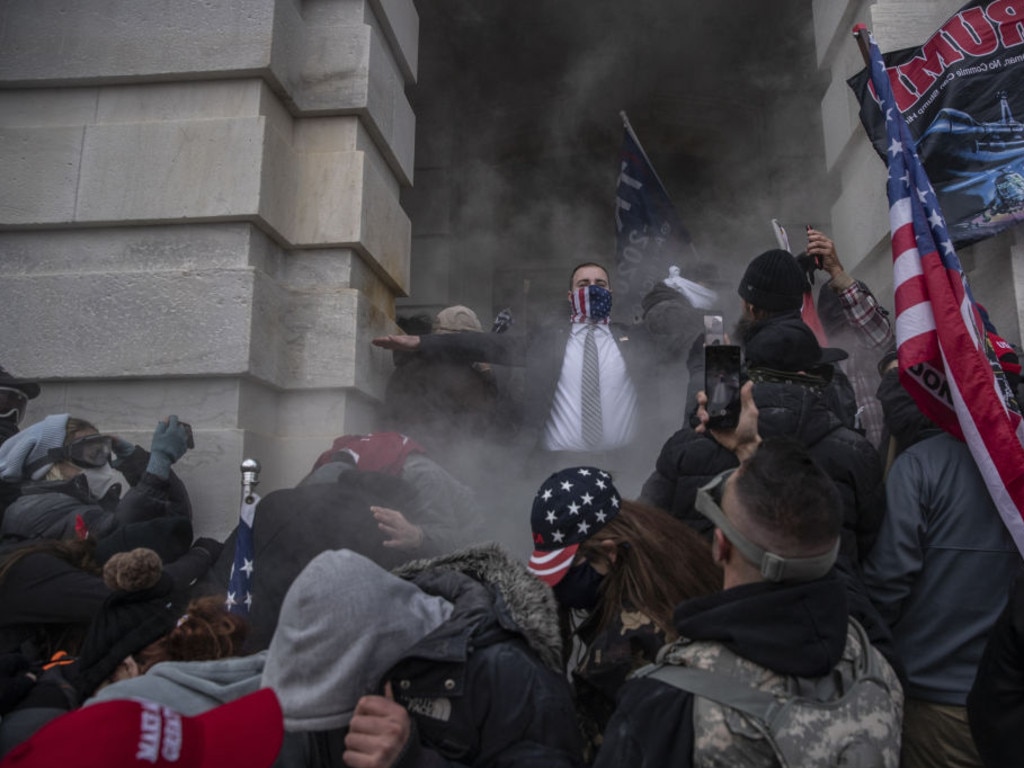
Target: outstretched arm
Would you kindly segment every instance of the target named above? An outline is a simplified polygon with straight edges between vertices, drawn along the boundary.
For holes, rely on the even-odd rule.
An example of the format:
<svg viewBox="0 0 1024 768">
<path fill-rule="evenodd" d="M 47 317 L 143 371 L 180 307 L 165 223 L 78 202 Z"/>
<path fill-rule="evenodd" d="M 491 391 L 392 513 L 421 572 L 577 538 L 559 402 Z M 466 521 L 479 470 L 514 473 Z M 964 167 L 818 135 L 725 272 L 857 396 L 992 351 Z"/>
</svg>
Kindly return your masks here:
<svg viewBox="0 0 1024 768">
<path fill-rule="evenodd" d="M 389 336 L 377 337 L 372 340 L 372 345 L 394 351 L 415 351 L 419 349 L 420 343 L 420 337 L 413 335 L 387 335 Z"/>
</svg>

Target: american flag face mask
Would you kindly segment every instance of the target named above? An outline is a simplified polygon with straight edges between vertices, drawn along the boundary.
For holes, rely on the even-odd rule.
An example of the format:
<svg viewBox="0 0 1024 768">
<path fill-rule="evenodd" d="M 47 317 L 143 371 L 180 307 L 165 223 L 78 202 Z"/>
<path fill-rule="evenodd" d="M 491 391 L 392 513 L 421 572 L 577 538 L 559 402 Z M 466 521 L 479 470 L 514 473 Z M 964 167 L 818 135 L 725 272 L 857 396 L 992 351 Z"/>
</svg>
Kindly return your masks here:
<svg viewBox="0 0 1024 768">
<path fill-rule="evenodd" d="M 608 323 L 612 304 L 612 294 L 610 290 L 602 286 L 591 285 L 572 290 L 570 299 L 572 310 L 572 322 L 591 322 Z"/>
</svg>

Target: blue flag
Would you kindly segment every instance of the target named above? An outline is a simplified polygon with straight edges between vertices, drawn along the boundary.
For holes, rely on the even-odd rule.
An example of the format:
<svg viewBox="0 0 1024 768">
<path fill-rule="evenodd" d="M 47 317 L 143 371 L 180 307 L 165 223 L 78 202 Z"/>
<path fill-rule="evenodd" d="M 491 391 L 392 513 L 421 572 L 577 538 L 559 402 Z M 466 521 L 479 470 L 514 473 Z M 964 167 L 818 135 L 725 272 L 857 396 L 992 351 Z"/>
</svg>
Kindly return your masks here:
<svg viewBox="0 0 1024 768">
<path fill-rule="evenodd" d="M 624 136 L 620 157 L 616 196 L 615 219 L 617 239 L 616 266 L 613 282 L 617 302 L 626 306 L 632 321 L 642 317 L 641 298 L 655 285 L 669 276 L 669 266 L 679 266 L 685 276 L 684 263 L 693 259 L 692 241 L 665 189 L 639 142 L 623 112 Z"/>
</svg>

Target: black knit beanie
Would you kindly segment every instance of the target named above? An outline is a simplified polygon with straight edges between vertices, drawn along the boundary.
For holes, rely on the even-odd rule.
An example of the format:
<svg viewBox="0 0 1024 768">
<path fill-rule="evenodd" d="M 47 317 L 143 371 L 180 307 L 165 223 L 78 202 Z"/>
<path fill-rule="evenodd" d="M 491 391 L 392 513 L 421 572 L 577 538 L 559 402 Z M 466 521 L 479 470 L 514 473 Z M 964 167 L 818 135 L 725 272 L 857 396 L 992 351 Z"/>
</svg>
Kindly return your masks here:
<svg viewBox="0 0 1024 768">
<path fill-rule="evenodd" d="M 796 260 L 787 250 L 775 249 L 762 253 L 749 264 L 738 288 L 739 295 L 746 301 L 755 307 L 771 311 L 784 311 L 800 309 L 803 302 L 803 294 L 806 283 L 805 277 Z"/>
<path fill-rule="evenodd" d="M 140 651 L 175 628 L 179 613 L 171 604 L 172 580 L 163 571 L 159 556 L 151 550 L 137 549 L 130 552 L 119 553 L 110 558 L 104 566 L 104 579 L 113 591 L 94 618 L 83 644 L 73 682 L 83 700 L 91 696 L 100 685 L 113 675 L 122 660 Z"/>
</svg>

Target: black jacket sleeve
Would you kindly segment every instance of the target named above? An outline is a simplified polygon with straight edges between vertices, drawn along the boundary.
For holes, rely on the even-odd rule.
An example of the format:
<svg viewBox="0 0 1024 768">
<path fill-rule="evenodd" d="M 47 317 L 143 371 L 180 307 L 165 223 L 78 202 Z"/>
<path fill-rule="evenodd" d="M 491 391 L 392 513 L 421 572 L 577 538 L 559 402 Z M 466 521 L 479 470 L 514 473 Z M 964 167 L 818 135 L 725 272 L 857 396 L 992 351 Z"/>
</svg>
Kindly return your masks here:
<svg viewBox="0 0 1024 768">
<path fill-rule="evenodd" d="M 13 566 L 0 585 L 0 626 L 35 623 L 87 623 L 92 619 L 110 593 L 101 577 L 86 572 L 57 557 L 42 552 L 26 556 Z"/>
<path fill-rule="evenodd" d="M 130 524 L 163 516 L 176 515 L 192 520 L 192 510 L 189 496 L 184 484 L 172 469 L 169 478 L 164 479 L 145 470 L 149 460 L 149 452 L 137 445 L 135 451 L 115 467 L 125 476 L 131 486 L 116 508 L 115 515 L 119 524 Z"/>
<path fill-rule="evenodd" d="M 617 707 L 604 733 L 604 740 L 594 764 L 595 768 L 619 768 L 624 765 L 633 768 L 662 768 L 667 765 L 676 768 L 688 768 L 694 764 L 693 696 L 687 692 L 657 680 L 640 679 L 627 682 L 620 692 Z"/>
<path fill-rule="evenodd" d="M 524 336 L 518 335 L 479 333 L 455 333 L 453 334 L 432 334 L 421 336 L 418 353 L 432 359 L 445 360 L 464 363 L 485 362 L 515 366 L 525 365 L 527 358 L 527 341 Z"/>
</svg>

